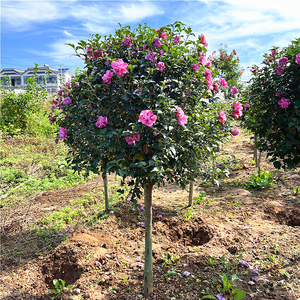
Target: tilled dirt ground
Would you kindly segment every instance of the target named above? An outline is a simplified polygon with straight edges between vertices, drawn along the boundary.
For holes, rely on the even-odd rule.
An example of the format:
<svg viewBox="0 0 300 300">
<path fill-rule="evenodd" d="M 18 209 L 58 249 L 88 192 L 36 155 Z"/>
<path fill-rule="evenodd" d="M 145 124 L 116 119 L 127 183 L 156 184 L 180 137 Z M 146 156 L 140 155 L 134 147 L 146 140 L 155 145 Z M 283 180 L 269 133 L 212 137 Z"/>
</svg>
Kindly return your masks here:
<svg viewBox="0 0 300 300">
<path fill-rule="evenodd" d="M 246 189 L 242 184 L 228 185 L 237 180 L 246 181 L 255 170 L 251 162 L 253 149 L 243 140 L 236 140 L 227 150 L 235 154 L 239 162 L 239 168 L 231 168 L 231 177 L 218 187 L 195 184 L 195 197 L 202 191 L 207 192 L 203 200 L 187 209 L 188 193 L 173 185 L 153 189 L 153 256 L 154 290 L 149 299 L 200 299 L 207 294 L 216 295 L 221 287 L 220 274 L 227 274 L 229 279 L 236 273 L 239 280 L 231 281 L 237 289 L 246 291 L 246 299 L 300 299 L 300 212 L 299 195 L 291 195 L 291 187 L 300 186 L 300 170 L 277 173 L 277 183 L 266 190 L 258 191 Z M 66 290 L 56 299 L 129 299 L 144 299 L 143 292 L 144 227 L 136 224 L 142 221 L 141 209 L 133 210 L 134 206 L 125 199 L 112 208 L 113 213 L 97 222 L 92 228 L 87 226 L 66 234 L 55 242 L 51 251 L 47 250 L 42 243 L 36 244 L 37 250 L 13 255 L 1 255 L 1 299 L 53 299 L 54 294 L 49 291 L 53 286 L 53 279 L 63 279 L 67 285 L 72 285 L 71 291 Z M 99 184 L 98 180 L 93 181 L 65 190 L 40 193 L 31 198 L 21 206 L 2 215 L 7 221 L 1 232 L 1 243 L 3 248 L 12 247 L 24 239 L 28 242 L 33 234 L 25 228 L 47 213 L 66 201 L 97 188 Z M 267 161 L 263 160 L 262 167 L 272 169 Z M 247 262 L 249 267 L 239 264 L 240 259 Z M 110 183 L 114 182 L 114 176 L 110 176 Z M 80 293 L 76 294 L 74 289 L 80 289 Z M 142 198 L 138 206 L 142 206 Z M 96 261 L 102 265 L 96 266 Z"/>
</svg>

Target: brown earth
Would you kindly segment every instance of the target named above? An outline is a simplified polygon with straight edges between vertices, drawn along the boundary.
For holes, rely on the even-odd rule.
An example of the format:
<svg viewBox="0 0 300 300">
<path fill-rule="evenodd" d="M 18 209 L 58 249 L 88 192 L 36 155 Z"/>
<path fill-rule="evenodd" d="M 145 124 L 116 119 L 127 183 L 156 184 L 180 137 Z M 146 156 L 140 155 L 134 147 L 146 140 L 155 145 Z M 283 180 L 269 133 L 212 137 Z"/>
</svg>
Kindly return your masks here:
<svg viewBox="0 0 300 300">
<path fill-rule="evenodd" d="M 221 288 L 220 274 L 226 273 L 230 279 L 232 274 L 237 273 L 239 280 L 233 282 L 235 287 L 246 292 L 246 299 L 300 299 L 300 212 L 299 195 L 291 194 L 291 187 L 300 186 L 300 174 L 299 170 L 278 173 L 276 183 L 267 189 L 259 191 L 243 188 L 242 182 L 247 181 L 255 169 L 252 163 L 253 147 L 248 142 L 249 137 L 233 140 L 226 151 L 235 155 L 237 162 L 231 165 L 231 176 L 222 182 L 220 186 L 205 186 L 195 182 L 195 197 L 202 191 L 206 192 L 204 200 L 194 205 L 193 209 L 186 207 L 188 200 L 188 192 L 172 185 L 154 189 L 153 232 L 153 256 L 154 290 L 149 299 L 200 299 L 208 293 L 217 295 L 217 288 Z M 67 285 L 73 285 L 70 292 L 66 290 L 57 299 L 128 299 L 143 299 L 143 267 L 135 260 L 140 256 L 143 263 L 144 239 L 144 229 L 136 223 L 143 220 L 139 210 L 133 211 L 133 205 L 124 199 L 111 209 L 115 212 L 98 221 L 93 227 L 83 226 L 72 233 L 64 233 L 63 237 L 52 238 L 52 251 L 45 247 L 45 241 L 34 241 L 35 245 L 25 252 L 13 255 L 1 255 L 1 299 L 50 299 L 55 295 L 48 290 L 53 287 L 53 279 L 63 279 Z M 68 201 L 92 190 L 97 190 L 102 183 L 98 178 L 93 181 L 64 190 L 39 193 L 28 199 L 17 208 L 2 213 L 1 242 L 3 249 L 17 248 L 21 244 L 29 241 L 35 234 L 34 230 L 25 230 L 47 213 L 54 211 Z M 263 158 L 262 168 L 274 171 L 269 163 Z M 240 259 L 250 264 L 249 268 L 238 264 Z M 115 176 L 109 176 L 109 183 L 116 183 Z M 258 276 L 258 282 L 252 282 L 252 276 Z M 80 294 L 75 294 L 75 288 L 80 289 Z M 94 198 L 95 203 L 104 199 Z M 96 261 L 102 263 L 99 267 L 95 265 Z M 258 270 L 258 275 L 253 274 L 253 270 Z M 187 270 L 189 276 L 183 276 Z"/>
</svg>

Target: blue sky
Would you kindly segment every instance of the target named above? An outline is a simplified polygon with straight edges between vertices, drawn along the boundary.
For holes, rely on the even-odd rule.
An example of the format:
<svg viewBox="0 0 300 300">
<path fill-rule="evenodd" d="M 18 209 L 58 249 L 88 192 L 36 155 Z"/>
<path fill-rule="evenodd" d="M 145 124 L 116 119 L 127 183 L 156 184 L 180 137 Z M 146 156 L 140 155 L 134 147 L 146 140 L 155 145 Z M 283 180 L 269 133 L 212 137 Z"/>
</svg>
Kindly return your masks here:
<svg viewBox="0 0 300 300">
<path fill-rule="evenodd" d="M 267 52 L 272 46 L 286 47 L 291 40 L 300 37 L 300 0 L 234 0 L 214 1 L 210 0 L 198 1 L 128 1 L 88 1 L 66 0 L 60 1 L 48 0 L 25 1 L 1 0 L 1 68 L 15 68 L 24 70 L 36 63 L 42 66 L 47 64 L 55 68 L 69 68 L 74 72 L 77 66 L 83 70 L 83 63 L 78 57 L 74 57 L 72 48 L 64 43 L 75 43 L 81 40 L 88 40 L 89 34 L 96 33 L 102 35 L 113 33 L 118 26 L 118 22 L 124 25 L 130 25 L 133 29 L 139 23 L 148 25 L 155 28 L 166 25 L 178 20 L 191 27 L 196 34 L 204 34 L 208 43 L 208 54 L 219 48 L 220 43 L 226 44 L 229 51 L 235 49 L 245 70 L 243 80 L 248 80 L 251 76 L 248 67 L 261 63 L 263 53 Z"/>
</svg>

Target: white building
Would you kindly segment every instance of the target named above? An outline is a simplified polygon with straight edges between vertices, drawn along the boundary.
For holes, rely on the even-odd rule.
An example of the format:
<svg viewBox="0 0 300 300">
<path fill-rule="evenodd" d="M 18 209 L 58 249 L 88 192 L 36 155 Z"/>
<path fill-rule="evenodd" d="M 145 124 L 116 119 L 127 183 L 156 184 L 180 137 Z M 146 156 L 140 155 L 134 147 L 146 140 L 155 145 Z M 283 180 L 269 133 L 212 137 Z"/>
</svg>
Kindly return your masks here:
<svg viewBox="0 0 300 300">
<path fill-rule="evenodd" d="M 49 92 L 56 92 L 60 89 L 61 85 L 67 82 L 70 82 L 74 75 L 71 70 L 67 68 L 59 69 L 52 68 L 45 64 L 44 67 L 39 67 L 36 80 L 39 85 L 45 81 L 45 89 Z M 1 70 L 0 74 L 0 78 L 6 88 L 18 90 L 22 90 L 26 87 L 27 83 L 27 79 L 33 75 L 34 69 L 32 66 L 32 68 L 28 68 L 25 71 L 12 68 L 6 68 Z M 5 79 L 8 75 L 10 82 L 8 82 Z"/>
</svg>

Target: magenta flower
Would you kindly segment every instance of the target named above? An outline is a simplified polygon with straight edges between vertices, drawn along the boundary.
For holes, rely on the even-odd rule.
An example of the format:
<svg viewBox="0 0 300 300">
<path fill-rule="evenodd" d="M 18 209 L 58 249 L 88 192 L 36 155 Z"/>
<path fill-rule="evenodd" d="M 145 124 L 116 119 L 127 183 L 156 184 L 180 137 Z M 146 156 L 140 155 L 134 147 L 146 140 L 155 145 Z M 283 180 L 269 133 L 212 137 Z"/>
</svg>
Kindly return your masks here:
<svg viewBox="0 0 300 300">
<path fill-rule="evenodd" d="M 96 123 L 95 122 L 96 127 L 101 128 L 103 128 L 108 124 L 107 117 L 99 116 Z"/>
<path fill-rule="evenodd" d="M 162 72 L 165 68 L 165 66 L 163 62 L 160 62 L 156 64 L 156 68 L 160 71 Z"/>
<path fill-rule="evenodd" d="M 124 46 L 128 48 L 132 46 L 132 43 L 130 41 L 131 39 L 135 39 L 133 38 L 128 35 L 123 39 L 122 44 L 122 46 Z"/>
<path fill-rule="evenodd" d="M 139 263 L 138 266 L 138 267 L 143 268 L 144 264 L 143 266 L 143 263 Z"/>
<path fill-rule="evenodd" d="M 129 146 L 130 145 L 135 145 L 135 141 L 140 141 L 140 136 L 139 134 L 135 134 L 133 135 L 132 135 L 125 137 L 125 139 Z"/>
<path fill-rule="evenodd" d="M 296 56 L 295 61 L 296 63 L 300 65 L 300 54 L 299 52 Z"/>
<path fill-rule="evenodd" d="M 57 144 L 58 144 L 58 140 L 56 139 L 53 141 Z"/>
<path fill-rule="evenodd" d="M 153 38 L 152 43 L 154 46 L 158 48 L 162 45 L 159 39 L 160 38 Z"/>
<path fill-rule="evenodd" d="M 231 90 L 231 95 L 235 95 L 237 93 L 237 89 L 235 85 Z"/>
<path fill-rule="evenodd" d="M 201 42 L 205 47 L 207 44 L 207 43 L 204 35 L 202 34 L 198 36 L 201 41 Z"/>
<path fill-rule="evenodd" d="M 54 121 L 54 117 L 51 116 L 48 118 L 51 125 L 52 125 Z"/>
<path fill-rule="evenodd" d="M 275 95 L 276 97 L 280 97 L 281 95 L 280 91 L 279 93 L 278 91 Z"/>
<path fill-rule="evenodd" d="M 156 52 L 149 52 L 145 57 L 146 60 L 150 60 L 152 63 L 156 63 L 157 59 L 157 56 L 155 56 Z"/>
<path fill-rule="evenodd" d="M 164 56 L 164 51 L 163 50 L 159 50 L 159 55 Z"/>
<path fill-rule="evenodd" d="M 241 132 L 236 128 L 231 131 L 231 132 L 233 136 L 236 136 Z"/>
<path fill-rule="evenodd" d="M 197 73 L 199 70 L 199 64 L 193 63 L 192 66 L 192 67 Z"/>
<path fill-rule="evenodd" d="M 219 84 L 223 86 L 223 87 L 227 87 L 227 83 L 224 78 L 220 78 L 219 80 Z"/>
<path fill-rule="evenodd" d="M 180 42 L 180 36 L 175 36 L 174 38 L 173 36 L 173 40 L 174 44 L 179 44 Z"/>
<path fill-rule="evenodd" d="M 109 84 L 111 83 L 111 79 L 113 75 L 113 74 L 114 73 L 109 70 L 107 70 L 105 74 L 102 76 L 103 82 Z"/>
<path fill-rule="evenodd" d="M 206 63 L 206 57 L 204 54 L 199 60 L 201 65 L 203 65 L 203 67 Z"/>
<path fill-rule="evenodd" d="M 282 66 L 286 66 L 287 62 L 288 62 L 288 58 L 286 57 L 281 57 L 279 60 L 279 65 Z"/>
<path fill-rule="evenodd" d="M 127 72 L 128 74 L 128 70 L 126 69 L 128 66 L 128 64 L 122 61 L 124 60 L 121 59 L 116 60 L 118 61 L 113 61 L 111 64 L 112 67 L 115 74 L 117 74 L 118 78 L 119 78 L 123 77 Z"/>
<path fill-rule="evenodd" d="M 54 110 L 55 108 L 55 106 L 53 105 L 51 105 L 51 110 Z"/>
<path fill-rule="evenodd" d="M 258 67 L 253 67 L 255 68 L 250 69 L 250 72 L 255 73 L 258 69 Z"/>
<path fill-rule="evenodd" d="M 67 135 L 67 130 L 65 128 L 61 127 L 60 127 L 59 131 L 59 135 L 61 140 L 65 139 Z"/>
<path fill-rule="evenodd" d="M 277 75 L 281 75 L 284 71 L 285 70 L 281 67 L 283 66 L 279 66 L 275 68 L 275 72 Z"/>
<path fill-rule="evenodd" d="M 245 110 L 248 111 L 250 106 L 247 102 L 245 105 Z"/>
<path fill-rule="evenodd" d="M 272 50 L 271 53 L 273 55 L 274 55 L 279 52 L 278 51 L 276 48 L 276 50 Z"/>
<path fill-rule="evenodd" d="M 73 101 L 69 98 L 71 97 L 66 97 L 65 99 L 64 97 L 63 104 L 63 105 L 67 105 L 71 103 Z"/>
<path fill-rule="evenodd" d="M 291 102 L 290 100 L 283 97 L 282 97 L 280 101 L 278 101 L 278 105 L 279 104 L 281 108 L 288 108 L 288 106 L 289 106 Z"/>
<path fill-rule="evenodd" d="M 226 115 L 221 109 L 220 111 L 220 115 L 219 113 L 220 120 L 224 126 L 225 121 L 227 120 Z"/>
<path fill-rule="evenodd" d="M 156 29 L 159 36 L 164 39 L 167 40 L 167 36 L 165 32 L 164 31 L 157 28 L 158 29 Z"/>
<path fill-rule="evenodd" d="M 71 229 L 67 231 L 70 233 L 73 233 L 74 231 L 75 230 Z"/>
<path fill-rule="evenodd" d="M 140 114 L 140 116 L 138 120 L 138 122 L 140 122 L 149 127 L 150 127 L 156 122 L 157 118 L 157 116 L 150 110 L 143 110 Z"/>
</svg>

